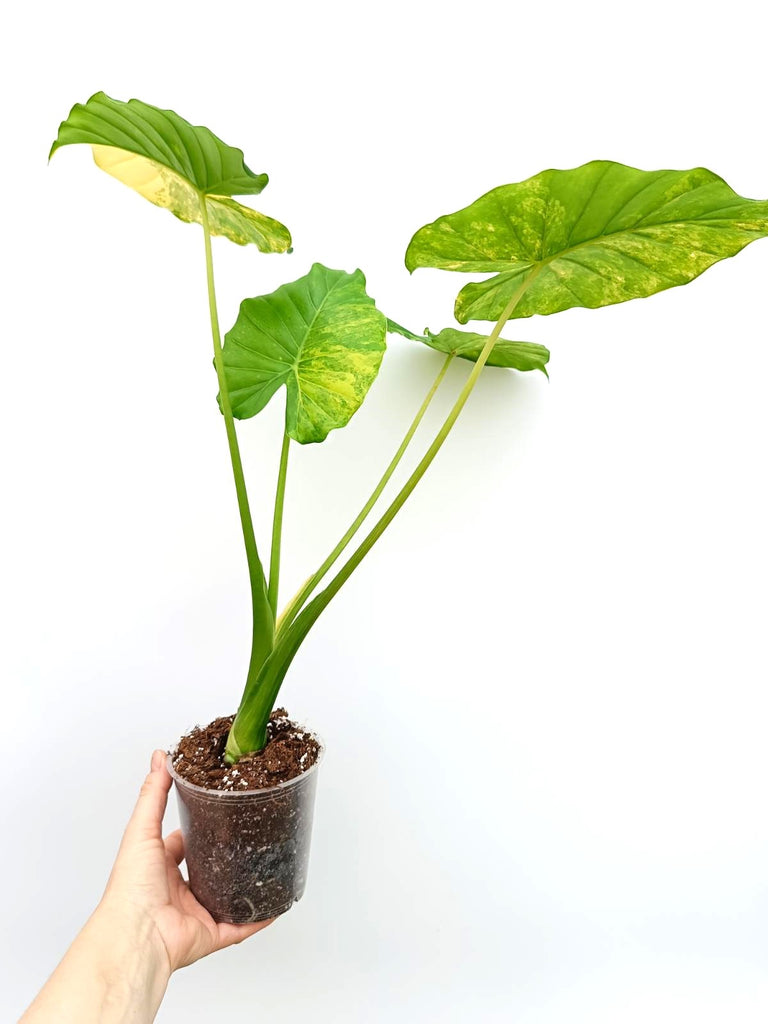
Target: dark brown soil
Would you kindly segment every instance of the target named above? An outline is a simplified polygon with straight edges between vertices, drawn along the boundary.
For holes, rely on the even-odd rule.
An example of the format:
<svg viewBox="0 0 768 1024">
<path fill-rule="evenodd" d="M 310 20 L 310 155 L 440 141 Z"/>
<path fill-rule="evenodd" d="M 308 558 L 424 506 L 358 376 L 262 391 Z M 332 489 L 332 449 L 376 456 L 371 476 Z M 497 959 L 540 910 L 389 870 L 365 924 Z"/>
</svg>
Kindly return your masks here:
<svg viewBox="0 0 768 1024">
<path fill-rule="evenodd" d="M 191 783 L 212 790 L 243 791 L 265 789 L 299 776 L 315 764 L 320 750 L 317 740 L 290 720 L 284 708 L 273 710 L 268 727 L 268 741 L 262 751 L 242 757 L 235 766 L 227 764 L 224 759 L 226 741 L 234 716 L 220 717 L 204 727 L 197 727 L 182 738 L 172 756 L 174 768 L 179 775 Z"/>
</svg>

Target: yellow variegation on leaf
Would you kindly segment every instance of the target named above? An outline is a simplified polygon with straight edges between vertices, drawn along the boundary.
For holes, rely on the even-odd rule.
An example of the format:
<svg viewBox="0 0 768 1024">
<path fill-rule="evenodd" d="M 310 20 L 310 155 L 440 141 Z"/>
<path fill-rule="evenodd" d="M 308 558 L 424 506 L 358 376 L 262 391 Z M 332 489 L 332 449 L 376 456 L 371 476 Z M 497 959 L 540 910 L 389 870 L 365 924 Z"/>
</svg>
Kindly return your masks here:
<svg viewBox="0 0 768 1024">
<path fill-rule="evenodd" d="M 435 334 L 426 328 L 424 335 L 418 335 L 388 318 L 387 325 L 390 332 L 397 333 L 410 340 L 417 341 L 443 353 L 457 356 L 468 361 L 476 362 L 480 356 L 488 339 L 487 335 L 446 328 Z M 545 346 L 534 343 L 514 341 L 498 338 L 495 343 L 486 361 L 486 365 L 497 367 L 514 369 L 520 371 L 540 370 L 548 376 L 546 366 L 550 357 L 550 352 Z"/>
<path fill-rule="evenodd" d="M 524 181 L 495 188 L 464 209 L 442 217 L 418 230 L 407 247 L 406 264 L 409 270 L 430 267 L 466 272 L 493 272 L 491 279 L 466 285 L 456 298 L 455 315 L 462 324 L 472 319 L 497 320 L 523 285 L 525 290 L 511 313 L 512 318 L 554 313 L 576 306 L 593 308 L 647 296 L 689 282 L 718 261 L 733 256 L 751 242 L 768 234 L 768 201 L 744 199 L 732 190 L 723 179 L 707 169 L 646 171 L 609 161 L 594 161 L 570 170 L 547 170 Z"/>
<path fill-rule="evenodd" d="M 99 91 L 84 104 L 76 104 L 61 126 L 51 150 L 51 156 L 62 146 L 73 144 L 90 144 L 97 165 L 156 205 L 167 209 L 183 221 L 200 223 L 202 219 L 201 204 L 205 202 L 211 234 L 224 236 L 240 245 L 255 244 L 262 252 L 286 252 L 291 246 L 290 232 L 281 223 L 234 200 L 231 196 L 259 194 L 268 183 L 267 175 L 254 173 L 245 165 L 242 151 L 225 144 L 207 128 L 192 125 L 174 112 L 158 108 L 134 99 L 123 103 Z"/>
<path fill-rule="evenodd" d="M 386 346 L 386 319 L 365 290 L 365 278 L 360 269 L 351 274 L 315 263 L 307 275 L 264 296 L 246 299 L 241 304 L 237 321 L 226 336 L 223 351 L 227 384 L 234 417 L 244 419 L 259 413 L 283 384 L 287 388 L 286 429 L 289 436 L 302 444 L 323 441 L 331 430 L 345 426 L 362 403 L 379 370 Z"/>
</svg>

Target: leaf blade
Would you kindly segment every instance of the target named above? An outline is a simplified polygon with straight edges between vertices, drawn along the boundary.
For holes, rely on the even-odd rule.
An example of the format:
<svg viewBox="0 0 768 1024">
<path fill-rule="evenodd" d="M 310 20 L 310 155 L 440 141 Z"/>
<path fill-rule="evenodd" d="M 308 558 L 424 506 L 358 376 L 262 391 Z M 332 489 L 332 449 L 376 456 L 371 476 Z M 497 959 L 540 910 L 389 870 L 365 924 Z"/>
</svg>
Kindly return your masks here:
<svg viewBox="0 0 768 1024">
<path fill-rule="evenodd" d="M 541 270 L 514 311 L 513 318 L 546 315 L 577 306 L 592 308 L 643 297 L 690 282 L 719 260 L 733 256 L 753 240 L 768 235 L 768 202 L 741 198 L 720 177 L 703 168 L 681 171 L 645 171 L 608 161 L 595 161 L 570 170 L 547 170 L 523 182 L 497 187 L 460 211 L 437 219 L 415 232 L 405 256 L 409 271 L 425 266 L 468 272 L 496 272 L 492 279 L 464 286 L 455 302 L 458 321 L 497 319 L 515 290 L 522 275 L 537 267 Z"/>
<path fill-rule="evenodd" d="M 438 351 L 456 356 L 473 362 L 477 361 L 488 339 L 488 335 L 460 331 L 453 328 L 446 328 L 435 334 L 426 328 L 424 335 L 419 335 L 387 318 L 387 328 L 389 332 L 398 334 L 409 340 L 419 342 Z M 495 343 L 485 365 L 513 369 L 523 372 L 536 369 L 541 370 L 548 377 L 546 366 L 550 358 L 550 352 L 545 346 L 534 343 L 510 341 L 499 337 Z"/>
<path fill-rule="evenodd" d="M 365 290 L 365 277 L 359 269 L 352 274 L 315 264 L 307 275 L 267 295 L 244 300 L 235 324 L 225 337 L 223 351 L 233 413 L 238 419 L 249 418 L 262 410 L 281 386 L 287 386 L 286 429 L 292 438 L 302 444 L 322 442 L 331 430 L 345 426 L 362 403 L 379 370 L 386 346 L 386 319 Z"/>
<path fill-rule="evenodd" d="M 136 191 L 155 205 L 166 208 L 184 222 L 201 223 L 201 202 L 207 203 L 211 232 L 228 238 L 238 244 L 255 244 L 263 252 L 286 252 L 291 246 L 290 232 L 282 224 L 235 201 L 233 195 L 258 195 L 268 183 L 268 175 L 254 172 L 245 164 L 242 150 L 227 145 L 207 128 L 192 125 L 173 111 L 154 107 L 136 99 L 120 102 L 99 91 L 84 104 L 76 104 L 61 125 L 48 158 L 65 145 L 90 144 L 97 166 Z"/>
<path fill-rule="evenodd" d="M 550 352 L 545 346 L 528 342 L 520 342 L 499 338 L 495 343 L 486 362 L 487 366 L 514 369 L 520 372 L 539 370 L 548 376 L 546 366 L 550 358 Z M 454 355 L 473 362 L 477 361 L 488 339 L 487 335 L 471 332 L 465 332 L 446 327 L 437 334 L 427 331 L 423 342 L 435 350 Z"/>
</svg>

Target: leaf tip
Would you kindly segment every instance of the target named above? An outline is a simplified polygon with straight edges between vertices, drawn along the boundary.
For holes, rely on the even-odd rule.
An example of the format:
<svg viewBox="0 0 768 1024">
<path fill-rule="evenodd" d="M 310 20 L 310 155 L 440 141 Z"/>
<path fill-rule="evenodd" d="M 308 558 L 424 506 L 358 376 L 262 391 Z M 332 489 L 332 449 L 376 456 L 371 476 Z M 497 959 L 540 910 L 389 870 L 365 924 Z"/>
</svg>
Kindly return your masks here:
<svg viewBox="0 0 768 1024">
<path fill-rule="evenodd" d="M 410 274 L 413 274 L 414 270 L 418 268 L 419 264 L 417 259 L 413 255 L 412 251 L 413 243 L 413 238 L 412 238 L 406 250 L 404 261 L 406 268 Z"/>
<path fill-rule="evenodd" d="M 238 148 L 236 150 L 243 158 L 243 167 L 247 175 L 251 176 L 253 179 L 255 184 L 259 186 L 259 190 L 262 191 L 266 188 L 269 183 L 269 175 L 265 172 L 258 173 L 253 171 L 245 164 L 243 151 Z"/>
</svg>

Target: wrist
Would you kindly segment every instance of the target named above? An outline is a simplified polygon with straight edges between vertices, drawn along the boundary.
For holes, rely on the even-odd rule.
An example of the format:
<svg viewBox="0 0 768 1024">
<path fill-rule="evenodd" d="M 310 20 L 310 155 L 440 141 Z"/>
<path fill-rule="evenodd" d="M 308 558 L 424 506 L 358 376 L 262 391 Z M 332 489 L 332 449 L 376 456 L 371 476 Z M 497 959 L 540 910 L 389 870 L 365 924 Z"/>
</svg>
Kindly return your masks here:
<svg viewBox="0 0 768 1024">
<path fill-rule="evenodd" d="M 124 1018 L 120 1015 L 123 1007 L 131 1007 L 134 1015 L 126 1016 L 126 1020 L 152 1021 L 160 1005 L 172 972 L 167 951 L 151 915 L 137 907 L 111 904 L 108 900 L 103 900 L 84 928 L 80 937 L 94 949 L 95 967 L 105 994 L 105 1012 L 108 1007 L 111 1012 L 105 1014 L 105 1022 L 120 1024 Z"/>
</svg>

